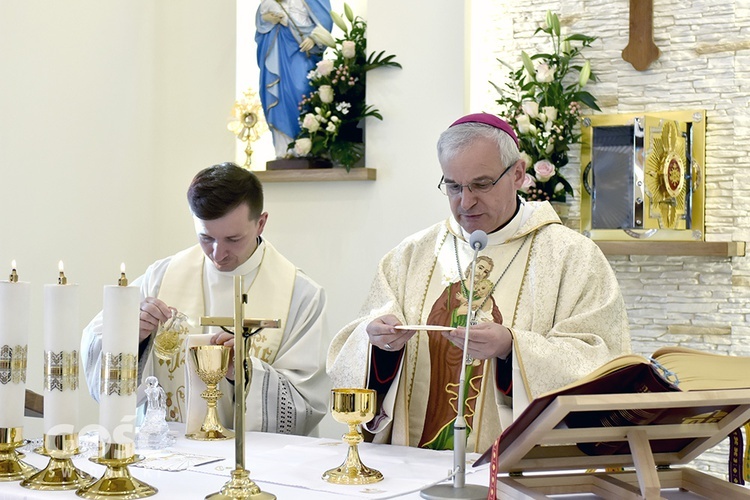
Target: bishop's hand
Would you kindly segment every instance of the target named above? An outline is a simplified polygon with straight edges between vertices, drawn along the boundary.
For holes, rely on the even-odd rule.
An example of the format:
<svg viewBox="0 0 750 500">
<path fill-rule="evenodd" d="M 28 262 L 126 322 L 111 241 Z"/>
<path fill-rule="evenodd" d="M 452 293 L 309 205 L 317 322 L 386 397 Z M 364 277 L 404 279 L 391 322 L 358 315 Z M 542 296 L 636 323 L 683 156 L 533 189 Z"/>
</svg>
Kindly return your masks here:
<svg viewBox="0 0 750 500">
<path fill-rule="evenodd" d="M 393 327 L 403 324 L 395 315 L 390 314 L 379 317 L 375 319 L 367 325 L 366 330 L 371 344 L 383 350 L 390 351 L 398 351 L 402 349 L 408 341 L 416 332 L 415 330 L 397 330 Z"/>
<path fill-rule="evenodd" d="M 475 359 L 488 359 L 496 357 L 504 359 L 510 354 L 512 345 L 512 335 L 509 329 L 501 324 L 492 322 L 484 322 L 471 326 L 467 348 L 467 353 Z M 442 332 L 443 336 L 459 348 L 463 350 L 465 341 L 466 327 L 456 327 L 454 330 Z"/>
</svg>

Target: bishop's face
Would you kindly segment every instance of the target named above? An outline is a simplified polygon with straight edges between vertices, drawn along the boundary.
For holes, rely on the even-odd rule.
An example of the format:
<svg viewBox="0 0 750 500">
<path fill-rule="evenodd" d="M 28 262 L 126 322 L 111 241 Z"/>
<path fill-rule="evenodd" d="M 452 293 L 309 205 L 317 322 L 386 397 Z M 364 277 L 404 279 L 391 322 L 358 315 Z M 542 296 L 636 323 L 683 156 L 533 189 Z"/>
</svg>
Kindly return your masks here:
<svg viewBox="0 0 750 500">
<path fill-rule="evenodd" d="M 471 191 L 465 186 L 460 194 L 449 196 L 450 207 L 454 217 L 464 230 L 470 233 L 476 230 L 482 230 L 491 233 L 510 220 L 516 210 L 517 196 L 516 191 L 521 187 L 524 176 L 524 162 L 518 161 L 486 192 Z M 445 181 L 466 185 L 470 183 L 490 183 L 499 178 L 508 165 L 501 164 L 497 143 L 479 136 L 470 146 L 464 148 L 448 161 L 441 165 Z"/>
<path fill-rule="evenodd" d="M 213 263 L 218 270 L 223 272 L 232 271 L 248 260 L 257 247 L 258 236 L 260 236 L 266 223 L 268 214 L 264 212 L 256 219 L 250 219 L 249 205 L 243 203 L 222 217 L 214 220 L 203 220 L 194 216 L 194 223 L 199 242 L 204 252 Z"/>
</svg>

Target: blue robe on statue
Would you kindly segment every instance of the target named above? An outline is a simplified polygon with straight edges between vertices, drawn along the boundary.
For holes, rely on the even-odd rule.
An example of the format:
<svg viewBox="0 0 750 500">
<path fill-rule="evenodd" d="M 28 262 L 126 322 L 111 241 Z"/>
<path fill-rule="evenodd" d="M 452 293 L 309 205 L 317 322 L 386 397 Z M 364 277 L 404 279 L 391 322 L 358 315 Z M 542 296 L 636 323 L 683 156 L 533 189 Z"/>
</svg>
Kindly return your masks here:
<svg viewBox="0 0 750 500">
<path fill-rule="evenodd" d="M 286 26 L 269 22 L 262 19 L 262 14 L 268 7 L 263 6 L 268 2 L 262 2 L 256 14 L 256 28 L 257 58 L 260 71 L 260 79 L 259 92 L 266 121 L 273 133 L 277 157 L 282 156 L 288 143 L 295 139 L 300 130 L 299 117 L 299 104 L 303 96 L 311 91 L 307 76 L 321 58 L 325 47 L 317 45 L 308 53 L 300 51 L 299 44 L 308 37 L 317 24 L 331 32 L 330 0 L 284 0 L 281 6 L 275 1 L 267 3 L 273 11 L 282 12 L 290 17 Z M 286 137 L 280 136 L 279 132 L 283 133 Z"/>
</svg>

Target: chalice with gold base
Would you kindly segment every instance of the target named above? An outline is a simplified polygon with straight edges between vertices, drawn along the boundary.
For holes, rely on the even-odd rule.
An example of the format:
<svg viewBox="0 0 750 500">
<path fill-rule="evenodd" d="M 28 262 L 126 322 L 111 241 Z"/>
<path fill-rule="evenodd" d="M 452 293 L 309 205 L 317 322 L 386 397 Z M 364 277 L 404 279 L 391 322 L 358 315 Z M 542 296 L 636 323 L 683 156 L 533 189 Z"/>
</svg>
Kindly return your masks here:
<svg viewBox="0 0 750 500">
<path fill-rule="evenodd" d="M 206 390 L 201 393 L 201 397 L 207 401 L 207 413 L 200 430 L 186 435 L 190 439 L 207 441 L 214 440 L 225 440 L 234 438 L 234 432 L 226 429 L 219 421 L 217 409 L 217 401 L 222 397 L 223 393 L 217 389 L 218 384 L 227 373 L 231 351 L 229 347 L 218 345 L 204 345 L 190 347 L 189 354 L 194 363 L 198 375 L 207 386 Z"/>
<path fill-rule="evenodd" d="M 343 436 L 343 440 L 349 445 L 348 453 L 344 462 L 338 467 L 328 470 L 322 475 L 323 479 L 331 483 L 357 485 L 374 483 L 383 480 L 383 473 L 365 466 L 361 461 L 358 450 L 358 444 L 364 440 L 358 426 L 368 422 L 374 418 L 377 401 L 375 390 L 359 388 L 334 388 L 331 392 L 331 410 L 333 419 L 349 426 L 349 432 Z"/>
</svg>

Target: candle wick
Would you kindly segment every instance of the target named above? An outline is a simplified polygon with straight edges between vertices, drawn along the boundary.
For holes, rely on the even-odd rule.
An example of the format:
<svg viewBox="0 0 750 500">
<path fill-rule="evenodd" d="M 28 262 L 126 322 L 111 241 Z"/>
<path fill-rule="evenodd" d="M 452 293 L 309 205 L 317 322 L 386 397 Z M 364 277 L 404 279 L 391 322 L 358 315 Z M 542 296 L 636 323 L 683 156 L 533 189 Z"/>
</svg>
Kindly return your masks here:
<svg viewBox="0 0 750 500">
<path fill-rule="evenodd" d="M 18 282 L 18 276 L 17 272 L 15 268 L 13 268 L 10 275 L 9 281 L 12 282 Z"/>
<path fill-rule="evenodd" d="M 120 277 L 118 281 L 118 286 L 127 286 L 128 284 L 128 280 L 124 272 L 122 272 Z"/>
<path fill-rule="evenodd" d="M 58 284 L 63 285 L 67 284 L 67 279 L 63 272 L 62 271 L 59 273 Z"/>
</svg>

